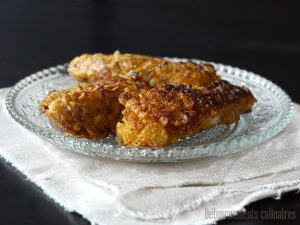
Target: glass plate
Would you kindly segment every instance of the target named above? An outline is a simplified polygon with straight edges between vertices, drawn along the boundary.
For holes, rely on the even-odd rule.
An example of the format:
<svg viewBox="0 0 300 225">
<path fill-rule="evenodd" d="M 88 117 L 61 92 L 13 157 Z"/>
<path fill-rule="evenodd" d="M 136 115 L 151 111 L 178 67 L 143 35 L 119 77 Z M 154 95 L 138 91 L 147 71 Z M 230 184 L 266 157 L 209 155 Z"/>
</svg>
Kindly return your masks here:
<svg viewBox="0 0 300 225">
<path fill-rule="evenodd" d="M 218 73 L 224 79 L 238 85 L 245 85 L 250 88 L 257 100 L 252 112 L 241 116 L 240 120 L 236 123 L 231 125 L 220 125 L 191 137 L 186 137 L 175 144 L 164 148 L 148 148 L 126 147 L 119 145 L 116 140 L 115 136 L 111 136 L 99 141 L 95 141 L 73 137 L 66 135 L 59 129 L 45 118 L 38 109 L 38 104 L 47 94 L 51 90 L 64 88 L 73 85 L 75 82 L 67 73 L 66 69 L 67 65 L 61 65 L 40 71 L 25 78 L 17 83 L 10 91 L 6 100 L 7 109 L 13 119 L 32 132 L 43 139 L 55 145 L 63 148 L 77 151 L 89 155 L 97 157 L 103 157 L 120 160 L 124 160 L 144 162 L 171 162 L 197 159 L 202 157 L 223 155 L 240 151 L 263 142 L 271 138 L 285 128 L 290 121 L 293 109 L 292 102 L 286 93 L 276 85 L 270 81 L 260 76 L 248 71 L 225 65 L 212 63 L 215 67 Z M 186 61 L 186 59 L 173 59 L 175 61 Z M 198 59 L 193 61 L 200 62 Z"/>
</svg>

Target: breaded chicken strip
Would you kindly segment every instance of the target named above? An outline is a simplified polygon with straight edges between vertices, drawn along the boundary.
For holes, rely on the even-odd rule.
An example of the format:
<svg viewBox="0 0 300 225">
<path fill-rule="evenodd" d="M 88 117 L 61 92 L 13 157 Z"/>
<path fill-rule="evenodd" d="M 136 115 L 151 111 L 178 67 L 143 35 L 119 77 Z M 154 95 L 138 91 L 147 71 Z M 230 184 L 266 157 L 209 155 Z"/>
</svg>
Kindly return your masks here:
<svg viewBox="0 0 300 225">
<path fill-rule="evenodd" d="M 166 85 L 149 90 L 145 90 L 136 96 L 126 93 L 122 94 L 118 100 L 126 107 L 122 112 L 123 116 L 122 121 L 117 124 L 117 136 L 119 143 L 129 146 L 148 147 L 155 147 L 166 146 L 175 143 L 180 139 L 188 135 L 193 135 L 205 129 L 210 128 L 218 124 L 230 124 L 239 120 L 240 114 L 250 112 L 253 105 L 256 101 L 250 90 L 245 87 L 241 87 L 235 86 L 224 80 L 220 80 L 214 82 L 207 86 L 200 89 L 195 89 L 188 85 Z"/>
<path fill-rule="evenodd" d="M 212 65 L 208 64 L 198 64 L 190 61 L 186 62 L 174 62 L 161 58 L 132 54 L 121 54 L 118 50 L 114 54 L 108 55 L 100 54 L 100 53 L 91 55 L 89 54 L 84 54 L 76 58 L 71 61 L 68 68 L 69 74 L 79 81 L 93 81 L 97 77 L 101 77 L 106 74 L 110 74 L 113 76 L 133 76 L 140 75 L 149 82 L 150 86 L 154 87 L 158 85 L 166 83 L 171 84 L 188 84 L 197 87 L 205 86 L 214 81 L 220 79 Z"/>
<path fill-rule="evenodd" d="M 121 118 L 121 112 L 124 107 L 119 103 L 118 98 L 120 94 L 124 92 L 135 93 L 139 92 L 142 88 L 148 88 L 148 83 L 139 77 L 134 77 L 124 78 L 116 77 L 111 79 L 101 80 L 81 86 L 79 85 L 63 90 L 55 91 L 50 92 L 40 105 L 40 109 L 46 116 L 66 133 L 73 136 L 82 137 L 90 139 L 99 139 L 115 133 L 116 124 Z"/>
</svg>

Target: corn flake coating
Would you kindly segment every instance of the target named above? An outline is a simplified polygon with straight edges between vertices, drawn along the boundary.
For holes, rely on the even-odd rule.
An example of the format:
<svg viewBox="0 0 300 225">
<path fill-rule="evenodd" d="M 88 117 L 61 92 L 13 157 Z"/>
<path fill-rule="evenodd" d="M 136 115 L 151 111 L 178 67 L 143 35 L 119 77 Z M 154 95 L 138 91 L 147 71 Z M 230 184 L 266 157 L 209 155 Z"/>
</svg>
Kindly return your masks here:
<svg viewBox="0 0 300 225">
<path fill-rule="evenodd" d="M 175 143 L 180 139 L 188 135 L 192 135 L 218 124 L 230 124 L 238 121 L 242 113 L 250 112 L 253 105 L 256 101 L 249 89 L 242 87 L 235 86 L 224 80 L 220 80 L 214 82 L 207 86 L 199 89 L 195 89 L 188 85 L 166 85 L 148 90 L 144 90 L 139 94 L 134 96 L 128 93 L 121 94 L 119 100 L 126 107 L 122 112 L 123 116 L 122 121 L 117 124 L 117 137 L 120 143 L 127 146 L 150 147 L 155 147 L 166 146 Z"/>
<path fill-rule="evenodd" d="M 101 77 L 105 74 L 110 74 L 113 76 L 135 76 L 139 75 L 149 82 L 150 86 L 154 87 L 163 84 L 188 84 L 197 87 L 205 86 L 214 81 L 220 79 L 212 65 L 208 64 L 200 64 L 189 61 L 187 62 L 174 62 L 162 58 L 145 56 L 134 54 L 121 54 L 117 50 L 114 54 L 108 55 L 99 53 L 97 54 L 84 54 L 76 58 L 71 61 L 68 68 L 69 74 L 79 81 L 93 81 L 96 77 Z"/>
<path fill-rule="evenodd" d="M 64 90 L 54 91 L 50 92 L 40 105 L 40 109 L 44 114 L 47 117 L 58 126 L 66 133 L 73 136 L 82 137 L 90 139 L 100 139 L 115 133 L 116 124 L 121 118 L 121 112 L 124 107 L 119 103 L 118 98 L 120 94 L 124 92 L 135 93 L 139 92 L 142 88 L 148 88 L 147 83 L 139 77 L 124 79 L 116 76 L 115 78 L 99 80 L 82 86 L 78 85 Z"/>
</svg>

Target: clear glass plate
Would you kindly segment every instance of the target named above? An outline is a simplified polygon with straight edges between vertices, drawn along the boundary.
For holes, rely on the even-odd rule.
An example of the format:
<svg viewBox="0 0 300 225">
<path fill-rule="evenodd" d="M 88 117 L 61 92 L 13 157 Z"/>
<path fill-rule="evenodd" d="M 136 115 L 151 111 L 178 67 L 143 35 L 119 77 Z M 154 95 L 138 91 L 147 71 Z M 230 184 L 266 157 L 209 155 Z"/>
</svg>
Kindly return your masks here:
<svg viewBox="0 0 300 225">
<path fill-rule="evenodd" d="M 233 153 L 243 150 L 263 142 L 273 137 L 286 127 L 291 118 L 293 108 L 291 100 L 283 90 L 270 81 L 260 76 L 248 71 L 225 65 L 212 63 L 223 78 L 237 85 L 245 85 L 250 88 L 257 100 L 252 112 L 241 116 L 240 120 L 236 123 L 231 125 L 220 125 L 191 137 L 186 137 L 175 144 L 164 148 L 148 148 L 126 147 L 119 145 L 116 140 L 115 136 L 111 136 L 99 141 L 95 141 L 73 137 L 66 135 L 59 129 L 45 118 L 38 109 L 38 104 L 47 94 L 51 90 L 64 88 L 73 85 L 75 82 L 67 73 L 66 69 L 67 65 L 61 65 L 40 71 L 25 78 L 17 83 L 10 91 L 6 100 L 7 109 L 13 119 L 32 132 L 43 139 L 61 148 L 74 150 L 89 155 L 97 157 L 103 157 L 120 160 L 125 160 L 143 162 L 172 162 L 196 159 L 209 156 L 215 156 Z M 184 61 L 187 59 L 171 59 L 175 61 Z M 196 63 L 200 60 L 194 60 Z"/>
</svg>

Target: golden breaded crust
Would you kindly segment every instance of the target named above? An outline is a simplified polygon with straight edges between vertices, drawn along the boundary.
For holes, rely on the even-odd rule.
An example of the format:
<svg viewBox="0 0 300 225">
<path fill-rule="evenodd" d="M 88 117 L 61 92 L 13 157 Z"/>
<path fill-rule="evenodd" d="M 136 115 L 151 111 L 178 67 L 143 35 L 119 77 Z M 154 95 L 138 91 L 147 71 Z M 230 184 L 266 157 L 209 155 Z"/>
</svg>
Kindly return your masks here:
<svg viewBox="0 0 300 225">
<path fill-rule="evenodd" d="M 144 88 L 148 88 L 147 83 L 138 77 L 125 79 L 118 77 L 106 80 L 99 80 L 83 86 L 77 85 L 68 89 L 50 92 L 40 105 L 40 110 L 52 121 L 61 128 L 64 132 L 73 136 L 82 137 L 90 139 L 99 139 L 115 133 L 115 128 L 116 124 L 121 118 L 121 112 L 124 107 L 119 103 L 118 99 L 119 95 L 125 91 L 131 93 L 136 93 Z"/>
<path fill-rule="evenodd" d="M 173 62 L 162 58 L 145 56 L 134 54 L 121 54 L 117 50 L 114 54 L 106 55 L 100 53 L 91 55 L 89 54 L 84 54 L 76 58 L 71 61 L 68 68 L 69 74 L 79 81 L 89 81 L 93 80 L 97 77 L 101 77 L 104 75 L 110 74 L 113 76 L 134 76 L 139 75 L 146 79 L 152 87 L 167 83 L 172 84 L 188 84 L 197 87 L 205 86 L 214 81 L 220 79 L 212 65 L 208 64 L 198 64 L 190 61 L 186 62 Z"/>
<path fill-rule="evenodd" d="M 118 100 L 126 107 L 122 112 L 123 116 L 122 121 L 117 124 L 117 137 L 120 143 L 128 146 L 151 147 L 155 147 L 166 146 L 175 143 L 181 138 L 187 135 L 192 135 L 218 124 L 228 124 L 233 123 L 239 120 L 240 114 L 251 111 L 251 108 L 256 101 L 249 89 L 242 87 L 235 86 L 224 80 L 218 80 L 201 89 L 195 89 L 188 85 L 167 85 L 149 90 L 144 90 L 139 94 L 135 96 L 127 93 L 122 94 Z"/>
</svg>

